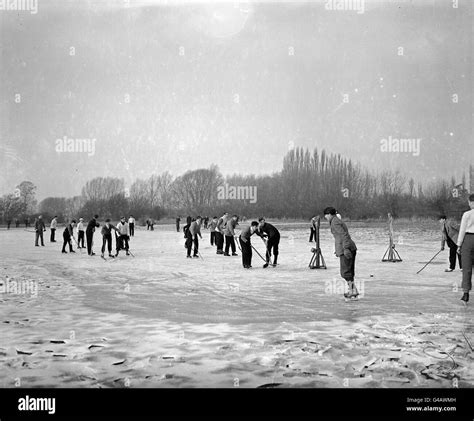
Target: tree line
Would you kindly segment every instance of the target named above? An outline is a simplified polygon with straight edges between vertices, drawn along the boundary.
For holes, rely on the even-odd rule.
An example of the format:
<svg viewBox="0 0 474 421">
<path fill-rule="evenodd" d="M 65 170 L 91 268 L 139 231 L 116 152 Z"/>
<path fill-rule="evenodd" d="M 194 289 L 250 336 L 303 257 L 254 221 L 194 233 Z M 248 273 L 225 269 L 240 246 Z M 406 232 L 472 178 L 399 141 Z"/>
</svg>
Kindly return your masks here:
<svg viewBox="0 0 474 421">
<path fill-rule="evenodd" d="M 59 197 L 47 197 L 38 204 L 35 198 L 36 187 L 32 182 L 26 181 L 17 186 L 14 193 L 5 195 L 0 200 L 0 215 L 3 222 L 17 218 L 21 220 L 41 214 L 48 219 L 57 214 L 60 221 L 81 217 L 87 219 L 97 213 L 103 218 L 117 219 L 131 214 L 142 223 L 146 220 L 197 214 L 213 216 L 225 211 L 248 217 L 264 216 L 268 218 L 299 218 L 308 219 L 321 212 L 325 206 L 334 206 L 347 219 L 385 218 L 389 212 L 395 217 L 434 217 L 445 213 L 457 218 L 466 208 L 466 198 L 468 194 L 465 174 L 459 183 L 453 178 L 423 184 L 405 176 L 399 171 L 385 171 L 374 173 L 338 154 L 328 154 L 324 151 L 295 148 L 287 153 L 283 160 L 282 170 L 273 174 L 260 176 L 235 174 L 224 177 L 216 166 L 189 171 L 175 178 L 170 173 L 154 174 L 146 179 L 136 179 L 128 188 L 123 179 L 111 177 L 98 177 L 88 181 L 83 187 L 80 195 L 71 198 Z M 255 192 L 255 197 L 248 196 L 248 191 Z"/>
</svg>

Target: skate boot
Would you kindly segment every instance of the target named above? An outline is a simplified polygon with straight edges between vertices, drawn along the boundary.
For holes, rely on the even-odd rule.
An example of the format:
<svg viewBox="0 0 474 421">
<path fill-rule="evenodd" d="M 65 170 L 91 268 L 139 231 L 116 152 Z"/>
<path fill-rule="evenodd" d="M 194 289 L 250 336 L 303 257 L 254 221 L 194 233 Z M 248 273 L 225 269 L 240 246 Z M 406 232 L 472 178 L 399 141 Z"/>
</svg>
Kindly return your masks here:
<svg viewBox="0 0 474 421">
<path fill-rule="evenodd" d="M 269 264 L 267 261 L 263 266 L 263 268 L 267 268 L 269 265 Z"/>
<path fill-rule="evenodd" d="M 469 294 L 468 292 L 464 292 L 464 293 L 461 299 L 463 301 L 466 303 L 469 301 Z"/>
<path fill-rule="evenodd" d="M 114 258 L 116 257 L 112 254 L 109 254 L 109 257 Z"/>
</svg>

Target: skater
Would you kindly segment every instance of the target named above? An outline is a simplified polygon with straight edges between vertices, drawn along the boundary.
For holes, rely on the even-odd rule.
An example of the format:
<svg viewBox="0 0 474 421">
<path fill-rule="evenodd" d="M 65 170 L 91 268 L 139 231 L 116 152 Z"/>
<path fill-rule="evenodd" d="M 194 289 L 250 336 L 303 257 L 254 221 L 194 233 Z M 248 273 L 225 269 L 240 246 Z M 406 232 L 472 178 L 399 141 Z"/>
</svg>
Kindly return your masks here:
<svg viewBox="0 0 474 421">
<path fill-rule="evenodd" d="M 274 262 L 273 260 L 273 266 L 276 266 L 279 253 L 280 234 L 276 227 L 266 222 L 262 216 L 259 220 L 259 226 L 257 231 L 257 235 L 258 235 L 263 239 L 266 246 L 266 263 L 262 266 L 266 269 L 270 263 L 270 257 L 273 249 Z"/>
<path fill-rule="evenodd" d="M 10 218 L 8 221 L 7 219 L 7 228 L 9 231 L 11 224 L 12 220 L 11 222 Z"/>
<path fill-rule="evenodd" d="M 218 220 L 217 216 L 214 216 L 209 226 L 210 232 L 210 242 L 211 246 L 214 246 L 216 243 L 216 231 L 215 231 L 217 224 Z"/>
<path fill-rule="evenodd" d="M 186 243 L 187 249 L 187 258 L 191 258 L 191 248 L 194 243 L 194 252 L 192 257 L 199 258 L 198 252 L 199 246 L 199 242 L 198 235 L 202 240 L 201 230 L 200 232 L 202 218 L 199 216 L 197 216 L 195 221 L 192 221 L 187 231 L 187 239 Z"/>
<path fill-rule="evenodd" d="M 335 251 L 336 255 L 340 260 L 340 270 L 341 276 L 347 281 L 349 291 L 343 295 L 347 298 L 356 298 L 359 294 L 355 285 L 354 279 L 355 273 L 355 261 L 357 248 L 350 236 L 346 225 L 337 215 L 337 211 L 332 207 L 327 207 L 324 211 L 324 217 L 329 222 L 332 233 L 335 239 Z"/>
<path fill-rule="evenodd" d="M 178 216 L 176 219 L 176 229 L 178 233 L 180 230 L 180 224 L 181 218 Z"/>
<path fill-rule="evenodd" d="M 219 218 L 215 229 L 216 234 L 215 236 L 215 240 L 217 248 L 217 250 L 216 254 L 224 254 L 223 247 L 224 249 L 224 236 L 225 226 L 227 222 L 228 216 L 228 212 L 224 212 L 223 217 Z"/>
<path fill-rule="evenodd" d="M 461 256 L 457 254 L 457 242 L 459 231 L 459 225 L 449 219 L 447 219 L 446 215 L 442 215 L 439 217 L 439 221 L 441 228 L 441 233 L 442 237 L 441 242 L 441 250 L 445 249 L 446 242 L 450 250 L 449 255 L 449 259 L 450 265 L 448 269 L 445 269 L 445 272 L 451 272 L 455 270 L 456 262 L 456 255 L 459 260 L 459 266 L 461 270 L 462 268 Z"/>
<path fill-rule="evenodd" d="M 95 230 L 95 228 L 100 226 L 100 225 L 97 221 L 97 220 L 99 216 L 98 215 L 94 215 L 94 216 L 89 222 L 86 229 L 86 240 L 88 255 L 90 256 L 94 256 L 95 254 L 92 249 L 93 241 L 93 237 Z"/>
<path fill-rule="evenodd" d="M 41 215 L 39 215 L 37 220 L 35 222 L 35 246 L 38 247 L 38 240 L 40 237 L 41 241 L 41 246 L 44 246 L 43 232 L 46 231 L 45 225 Z"/>
<path fill-rule="evenodd" d="M 146 221 L 147 231 L 148 231 L 150 227 L 150 222 L 148 218 Z"/>
<path fill-rule="evenodd" d="M 133 237 L 134 235 L 135 221 L 135 217 L 134 219 L 133 215 L 130 215 L 128 221 L 129 233 L 130 231 L 130 237 Z"/>
<path fill-rule="evenodd" d="M 56 242 L 55 239 L 55 234 L 57 227 L 57 216 L 54 216 L 50 224 L 50 232 L 51 230 L 50 237 L 50 242 Z"/>
<path fill-rule="evenodd" d="M 209 219 L 210 218 L 206 216 L 204 219 L 204 228 L 207 229 L 208 227 Z"/>
<path fill-rule="evenodd" d="M 309 242 L 313 242 L 313 238 L 315 242 L 316 240 L 316 228 L 315 223 L 316 225 L 317 217 L 315 216 L 311 219 L 310 224 L 310 233 Z"/>
<path fill-rule="evenodd" d="M 15 221 L 15 227 L 18 228 L 20 224 L 20 222 L 18 218 L 16 218 Z"/>
<path fill-rule="evenodd" d="M 25 225 L 25 228 L 28 228 L 29 224 L 29 219 L 27 218 L 26 217 L 24 221 Z"/>
<path fill-rule="evenodd" d="M 85 248 L 84 246 L 84 242 L 85 232 L 83 218 L 79 218 L 79 223 L 77 224 L 78 244 L 78 248 L 81 249 Z"/>
<path fill-rule="evenodd" d="M 154 229 L 154 225 L 155 223 L 153 219 L 150 219 L 149 222 L 150 230 L 153 231 Z"/>
<path fill-rule="evenodd" d="M 121 217 L 120 221 L 117 226 L 116 235 L 117 235 L 116 240 L 116 256 L 118 256 L 120 250 L 125 249 L 127 256 L 130 255 L 129 250 L 129 245 L 128 241 L 130 236 L 129 224 L 126 223 L 125 217 Z"/>
<path fill-rule="evenodd" d="M 103 238 L 101 252 L 101 257 L 104 258 L 104 254 L 106 245 L 107 244 L 108 253 L 109 257 L 113 258 L 115 257 L 112 253 L 112 230 L 117 231 L 117 228 L 113 226 L 110 222 L 110 219 L 106 219 L 105 224 L 101 229 L 101 233 Z"/>
<path fill-rule="evenodd" d="M 70 253 L 75 253 L 71 242 L 71 238 L 74 238 L 73 231 L 74 228 L 76 224 L 76 220 L 72 220 L 65 228 L 63 232 L 63 242 L 62 253 L 67 253 L 66 249 L 66 245 L 68 244 Z"/>
<path fill-rule="evenodd" d="M 251 241 L 250 237 L 257 231 L 258 227 L 258 221 L 252 221 L 250 225 L 242 230 L 239 237 L 239 241 L 241 246 L 242 254 L 242 261 L 243 267 L 247 269 L 252 268 L 251 264 L 252 258 L 252 252 Z"/>
<path fill-rule="evenodd" d="M 464 212 L 462 217 L 460 227 L 457 243 L 458 248 L 458 252 L 461 256 L 462 268 L 462 283 L 463 295 L 461 300 L 467 303 L 469 300 L 469 293 L 472 288 L 472 267 L 474 263 L 474 194 L 471 194 L 468 199 L 471 210 Z"/>
<path fill-rule="evenodd" d="M 224 256 L 229 256 L 229 248 L 233 249 L 232 250 L 232 256 L 237 256 L 234 235 L 235 237 L 235 228 L 238 224 L 238 217 L 237 215 L 233 215 L 229 221 L 227 222 L 224 233 L 225 233 L 225 249 Z"/>
</svg>

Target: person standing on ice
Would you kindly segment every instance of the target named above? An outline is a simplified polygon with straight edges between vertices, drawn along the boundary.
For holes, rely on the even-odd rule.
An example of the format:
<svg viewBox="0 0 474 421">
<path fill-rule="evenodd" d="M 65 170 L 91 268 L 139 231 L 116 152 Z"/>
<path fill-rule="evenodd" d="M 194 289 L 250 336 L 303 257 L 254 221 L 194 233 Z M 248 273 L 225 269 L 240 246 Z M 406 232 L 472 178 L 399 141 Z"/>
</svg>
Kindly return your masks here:
<svg viewBox="0 0 474 421">
<path fill-rule="evenodd" d="M 444 271 L 447 272 L 451 272 L 455 270 L 456 262 L 456 256 L 458 256 L 460 270 L 462 267 L 461 256 L 457 254 L 457 242 L 459 231 L 459 225 L 447 218 L 446 215 L 442 215 L 439 217 L 439 221 L 441 228 L 441 250 L 445 249 L 446 242 L 450 250 L 449 257 L 450 267 Z"/>
<path fill-rule="evenodd" d="M 80 218 L 77 227 L 78 241 L 77 239 L 79 249 L 84 248 L 84 242 L 85 232 L 83 218 Z"/>
<path fill-rule="evenodd" d="M 71 242 L 71 238 L 74 238 L 73 232 L 76 222 L 75 220 L 72 220 L 66 227 L 64 231 L 63 232 L 63 242 L 62 253 L 67 253 L 66 249 L 66 245 L 69 245 L 69 249 L 70 253 L 75 253 Z"/>
<path fill-rule="evenodd" d="M 201 230 L 200 232 L 201 224 L 201 217 L 197 215 L 196 220 L 192 221 L 189 227 L 186 231 L 186 238 L 187 258 L 191 258 L 191 251 L 193 243 L 194 245 L 194 252 L 192 257 L 199 258 L 198 252 L 199 248 L 199 242 L 198 235 L 202 240 Z"/>
<path fill-rule="evenodd" d="M 214 246 L 216 243 L 216 231 L 215 231 L 217 224 L 218 220 L 217 216 L 214 216 L 209 226 L 210 232 L 210 242 L 211 246 Z"/>
<path fill-rule="evenodd" d="M 180 224 L 181 218 L 178 216 L 176 219 L 176 229 L 178 233 L 180 230 Z"/>
<path fill-rule="evenodd" d="M 50 224 L 50 232 L 51 230 L 50 237 L 50 242 L 56 242 L 55 239 L 55 234 L 57 227 L 57 216 L 54 216 Z"/>
<path fill-rule="evenodd" d="M 233 215 L 229 221 L 228 219 L 228 221 L 225 228 L 225 249 L 224 256 L 230 256 L 229 253 L 229 248 L 233 249 L 232 250 L 232 256 L 237 256 L 234 235 L 235 237 L 235 228 L 238 224 L 238 217 L 237 215 Z"/>
<path fill-rule="evenodd" d="M 467 303 L 469 300 L 469 293 L 472 288 L 472 269 L 474 262 L 474 194 L 471 194 L 468 199 L 471 210 L 464 212 L 461 221 L 459 233 L 457 241 L 458 252 L 461 256 L 462 268 L 462 283 L 463 295 L 461 300 Z"/>
<path fill-rule="evenodd" d="M 309 242 L 313 242 L 313 237 L 315 241 L 316 239 L 316 228 L 315 223 L 316 225 L 317 217 L 315 216 L 311 219 L 310 224 L 310 233 Z"/>
<path fill-rule="evenodd" d="M 278 229 L 271 224 L 267 223 L 262 216 L 259 220 L 259 225 L 257 233 L 263 240 L 266 246 L 266 262 L 262 267 L 267 268 L 270 263 L 270 258 L 273 250 L 274 260 L 272 266 L 276 266 L 279 253 L 279 249 L 280 235 Z"/>
<path fill-rule="evenodd" d="M 129 244 L 128 242 L 130 234 L 129 228 L 129 224 L 127 224 L 125 217 L 121 217 L 121 219 L 117 226 L 116 234 L 119 234 L 116 238 L 116 256 L 118 256 L 120 250 L 125 249 L 127 256 L 130 255 L 129 250 Z"/>
<path fill-rule="evenodd" d="M 41 239 L 41 246 L 44 246 L 44 242 L 43 235 L 44 231 L 46 231 L 45 225 L 41 215 L 39 215 L 37 220 L 35 222 L 35 246 L 39 247 L 38 243 L 38 239 Z"/>
<path fill-rule="evenodd" d="M 243 267 L 247 269 L 252 268 L 251 264 L 252 258 L 252 250 L 251 241 L 250 237 L 257 231 L 258 227 L 258 221 L 252 221 L 250 225 L 242 230 L 239 237 L 239 241 L 241 246 L 242 254 L 242 261 Z"/>
<path fill-rule="evenodd" d="M 135 221 L 135 217 L 134 219 L 133 215 L 130 215 L 128 220 L 128 224 L 130 233 L 130 237 L 133 237 L 134 235 Z"/>
<path fill-rule="evenodd" d="M 93 237 L 95 230 L 95 228 L 100 226 L 101 225 L 97 222 L 98 216 L 99 215 L 94 215 L 94 218 L 91 219 L 88 224 L 86 230 L 86 240 L 88 255 L 92 256 L 96 254 L 94 253 L 93 252 L 92 247 L 93 241 Z"/>
<path fill-rule="evenodd" d="M 337 215 L 336 209 L 332 207 L 328 207 L 324 209 L 324 217 L 329 222 L 331 231 L 335 239 L 335 254 L 340 260 L 340 271 L 341 275 L 346 281 L 348 285 L 348 292 L 343 294 L 347 298 L 356 298 L 359 294 L 355 285 L 354 279 L 355 275 L 355 261 L 357 248 L 355 243 L 351 238 L 346 225 Z"/>
<path fill-rule="evenodd" d="M 215 237 L 216 242 L 217 250 L 216 254 L 224 254 L 224 236 L 225 228 L 228 218 L 228 212 L 224 212 L 223 217 L 219 218 L 215 229 L 216 234 Z"/>
<path fill-rule="evenodd" d="M 112 253 L 112 230 L 117 231 L 117 228 L 113 226 L 110 222 L 110 219 L 106 219 L 105 224 L 101 229 L 101 233 L 103 238 L 101 252 L 101 257 L 104 258 L 104 255 L 106 244 L 107 246 L 109 258 L 110 257 L 114 258 L 115 257 Z"/>
</svg>

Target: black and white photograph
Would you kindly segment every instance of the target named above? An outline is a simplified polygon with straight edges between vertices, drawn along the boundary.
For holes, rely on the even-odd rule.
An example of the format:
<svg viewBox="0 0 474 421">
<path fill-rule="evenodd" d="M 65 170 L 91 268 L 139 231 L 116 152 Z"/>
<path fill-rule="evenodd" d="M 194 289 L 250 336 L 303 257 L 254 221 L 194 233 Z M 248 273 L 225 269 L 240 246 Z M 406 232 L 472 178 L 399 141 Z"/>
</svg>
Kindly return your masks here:
<svg viewBox="0 0 474 421">
<path fill-rule="evenodd" d="M 354 401 L 364 393 L 390 391 L 404 394 L 396 403 L 387 402 L 381 415 L 465 416 L 465 394 L 474 388 L 474 297 L 471 290 L 474 259 L 473 0 L 255 0 L 0 0 L 0 394 L 9 392 L 4 416 L 58 415 L 62 402 L 41 391 L 94 390 L 100 400 L 102 389 L 114 389 L 116 402 L 140 389 L 150 400 L 159 399 L 163 390 L 209 391 L 209 396 L 251 389 L 252 399 L 298 393 L 331 394 L 338 403 L 326 416 L 354 407 L 360 417 L 368 409 Z"/>
</svg>

